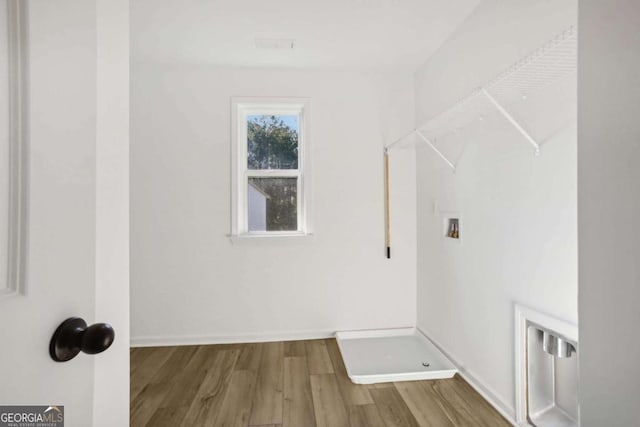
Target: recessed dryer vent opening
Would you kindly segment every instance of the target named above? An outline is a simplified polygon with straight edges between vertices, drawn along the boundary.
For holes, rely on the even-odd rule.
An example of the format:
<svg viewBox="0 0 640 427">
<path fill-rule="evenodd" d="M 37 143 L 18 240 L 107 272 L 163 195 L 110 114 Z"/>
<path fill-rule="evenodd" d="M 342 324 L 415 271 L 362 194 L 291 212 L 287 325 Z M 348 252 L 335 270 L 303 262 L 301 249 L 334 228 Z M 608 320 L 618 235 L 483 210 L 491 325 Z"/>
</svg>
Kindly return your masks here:
<svg viewBox="0 0 640 427">
<path fill-rule="evenodd" d="M 577 378 L 578 374 L 577 365 L 577 355 L 575 355 L 575 344 L 530 321 L 527 330 L 527 417 L 529 422 L 536 427 L 577 427 L 578 411 Z"/>
<path fill-rule="evenodd" d="M 570 324 L 523 307 L 516 306 L 516 414 L 519 425 L 530 425 L 538 427 L 579 427 L 577 328 Z"/>
</svg>

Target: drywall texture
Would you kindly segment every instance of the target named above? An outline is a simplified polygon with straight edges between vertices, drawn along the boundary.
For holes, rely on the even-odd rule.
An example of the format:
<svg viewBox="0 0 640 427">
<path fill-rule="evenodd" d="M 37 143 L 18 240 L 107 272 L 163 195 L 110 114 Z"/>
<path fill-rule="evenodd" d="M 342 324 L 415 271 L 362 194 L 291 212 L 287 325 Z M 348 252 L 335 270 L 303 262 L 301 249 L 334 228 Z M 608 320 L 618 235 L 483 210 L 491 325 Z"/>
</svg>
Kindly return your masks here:
<svg viewBox="0 0 640 427">
<path fill-rule="evenodd" d="M 417 155 L 418 202 L 418 326 L 441 346 L 507 415 L 514 415 L 514 304 L 518 303 L 577 324 L 577 227 L 575 74 L 537 94 L 532 93 L 513 107 L 533 135 L 543 142 L 541 157 L 535 157 L 531 145 L 505 120 L 496 113 L 461 131 L 466 146 L 455 174 L 429 149 L 421 146 Z M 488 81 L 509 66 L 576 22 L 576 2 L 531 1 L 521 2 L 491 0 L 483 2 L 443 46 L 416 74 L 416 121 L 422 123 Z M 460 241 L 444 239 L 443 219 L 451 213 L 461 218 Z"/>
<path fill-rule="evenodd" d="M 640 271 L 637 266 L 640 255 L 640 229 L 637 224 L 640 213 L 639 171 L 640 151 L 640 6 L 639 1 L 619 0 L 604 3 L 596 0 L 581 0 L 579 21 L 581 34 L 579 57 L 579 134 L 578 161 L 579 206 L 580 346 L 580 371 L 581 425 L 585 427 L 611 426 L 616 427 L 640 425 L 638 398 L 640 394 L 640 343 L 637 338 L 640 321 Z"/>
<path fill-rule="evenodd" d="M 132 73 L 132 241 L 131 327 L 133 344 L 264 339 L 271 337 L 309 337 L 347 329 L 378 328 L 413 325 L 415 320 L 416 264 L 415 215 L 415 165 L 411 151 L 398 150 L 392 154 L 392 200 L 393 260 L 384 259 L 383 145 L 411 128 L 413 120 L 413 83 L 411 74 L 369 74 L 360 72 L 224 69 L 207 66 L 134 63 Z M 231 227 L 230 162 L 231 98 L 235 96 L 311 97 L 312 219 L 313 239 L 271 240 L 232 243 L 228 236 Z"/>
</svg>

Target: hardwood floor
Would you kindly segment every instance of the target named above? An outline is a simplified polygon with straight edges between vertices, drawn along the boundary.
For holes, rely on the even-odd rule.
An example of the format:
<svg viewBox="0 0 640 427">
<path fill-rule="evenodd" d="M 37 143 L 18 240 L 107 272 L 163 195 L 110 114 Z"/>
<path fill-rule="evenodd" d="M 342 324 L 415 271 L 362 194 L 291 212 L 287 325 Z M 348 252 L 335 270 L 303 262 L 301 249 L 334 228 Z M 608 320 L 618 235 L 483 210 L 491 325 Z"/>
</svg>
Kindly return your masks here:
<svg viewBox="0 0 640 427">
<path fill-rule="evenodd" d="M 350 382 L 334 339 L 323 340 L 200 346 L 137 348 L 131 350 L 131 427 L 195 426 L 334 427 L 492 427 L 511 426 L 476 391 L 460 377 L 444 380 L 389 383 L 372 385 L 356 385 Z"/>
</svg>

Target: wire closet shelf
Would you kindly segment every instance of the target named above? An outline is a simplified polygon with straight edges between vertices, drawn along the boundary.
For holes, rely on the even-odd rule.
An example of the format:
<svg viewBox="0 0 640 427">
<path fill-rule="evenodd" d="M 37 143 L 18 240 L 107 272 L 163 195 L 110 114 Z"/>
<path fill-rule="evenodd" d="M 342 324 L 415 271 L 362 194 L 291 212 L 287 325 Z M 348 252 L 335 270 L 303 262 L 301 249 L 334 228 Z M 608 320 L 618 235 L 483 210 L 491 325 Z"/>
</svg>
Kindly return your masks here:
<svg viewBox="0 0 640 427">
<path fill-rule="evenodd" d="M 517 118 L 509 110 L 516 103 L 577 71 L 577 27 L 571 26 L 530 54 L 512 65 L 503 72 L 450 107 L 384 148 L 385 182 L 385 241 L 386 257 L 391 259 L 391 244 L 389 198 L 389 151 L 414 135 L 428 145 L 454 172 L 466 145 L 466 139 L 458 156 L 447 154 L 438 148 L 438 142 L 444 140 L 497 111 L 508 123 L 514 127 L 533 148 L 536 155 L 540 154 L 541 141 L 537 140 Z"/>
<path fill-rule="evenodd" d="M 577 27 L 571 26 L 526 57 L 518 61 L 496 77 L 450 107 L 384 148 L 385 153 L 405 141 L 409 136 L 415 135 L 429 146 L 451 169 L 455 170 L 458 159 L 448 158 L 436 145 L 436 141 L 442 140 L 492 113 L 497 110 L 522 136 L 533 148 L 536 155 L 540 153 L 540 144 L 514 116 L 509 112 L 509 106 L 569 75 L 577 70 Z"/>
</svg>

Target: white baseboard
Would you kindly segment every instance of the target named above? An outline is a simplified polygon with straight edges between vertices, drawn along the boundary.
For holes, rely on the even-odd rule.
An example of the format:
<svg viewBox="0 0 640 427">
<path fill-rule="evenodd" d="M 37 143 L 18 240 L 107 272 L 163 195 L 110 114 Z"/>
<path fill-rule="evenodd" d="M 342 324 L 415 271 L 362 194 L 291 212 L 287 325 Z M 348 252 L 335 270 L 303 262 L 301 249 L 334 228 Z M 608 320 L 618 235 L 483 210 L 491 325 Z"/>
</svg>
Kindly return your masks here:
<svg viewBox="0 0 640 427">
<path fill-rule="evenodd" d="M 489 403 L 509 422 L 513 425 L 517 427 L 518 425 L 515 420 L 515 409 L 498 396 L 497 393 L 482 380 L 472 371 L 465 367 L 463 363 L 459 359 L 430 336 L 424 329 L 417 327 L 417 330 L 430 340 L 442 353 L 449 358 L 458 369 L 460 375 Z"/>
<path fill-rule="evenodd" d="M 288 341 L 299 340 L 322 339 L 335 337 L 335 331 L 318 330 L 320 331 L 301 331 L 279 332 L 271 332 L 260 334 L 215 335 L 187 336 L 149 336 L 131 337 L 130 344 L 131 347 L 181 346 L 188 345 L 199 345 L 230 344 L 260 342 Z"/>
</svg>

